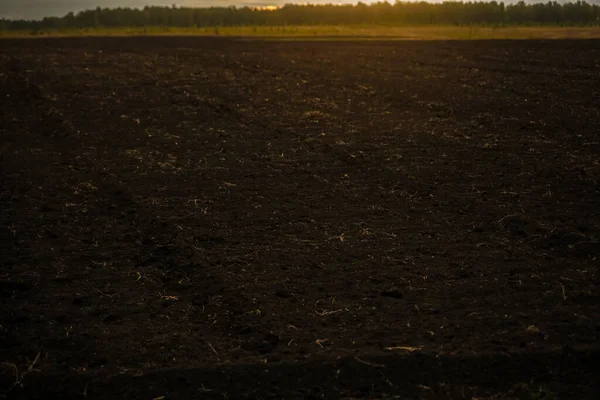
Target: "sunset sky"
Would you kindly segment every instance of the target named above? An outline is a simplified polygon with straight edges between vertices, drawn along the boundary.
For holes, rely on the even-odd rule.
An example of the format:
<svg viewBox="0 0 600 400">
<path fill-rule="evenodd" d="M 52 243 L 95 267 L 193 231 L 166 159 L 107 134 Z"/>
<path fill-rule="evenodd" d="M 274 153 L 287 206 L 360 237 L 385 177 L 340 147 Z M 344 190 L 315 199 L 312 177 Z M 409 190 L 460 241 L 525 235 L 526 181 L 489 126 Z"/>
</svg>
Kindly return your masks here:
<svg viewBox="0 0 600 400">
<path fill-rule="evenodd" d="M 71 11 L 75 12 L 98 7 L 143 7 L 146 5 L 171 5 L 200 7 L 217 6 L 229 6 L 233 5 L 240 6 L 246 5 L 251 6 L 282 5 L 287 3 L 300 2 L 306 1 L 277 0 L 161 0 L 0 0 L 0 18 L 15 19 L 40 19 L 46 16 L 62 16 Z M 338 3 L 353 3 L 352 0 L 323 1 L 321 2 Z M 320 1 L 310 1 L 310 3 L 317 3 Z M 370 2 L 367 0 L 363 2 Z"/>
<path fill-rule="evenodd" d="M 136 7 L 141 8 L 147 5 L 172 5 L 196 7 L 223 6 L 257 6 L 280 5 L 288 3 L 332 3 L 336 4 L 347 3 L 355 3 L 359 0 L 260 0 L 140 0 L 0 0 L 0 18 L 13 19 L 40 19 L 46 16 L 63 16 L 71 11 L 75 12 L 98 7 Z M 528 3 L 544 2 L 547 0 L 529 0 Z M 600 0 L 588 0 L 589 3 L 600 3 Z M 377 0 L 361 0 L 366 4 Z M 433 3 L 437 0 L 428 0 Z M 392 4 L 394 0 L 389 0 Z M 512 2 L 508 0 L 506 4 Z"/>
</svg>

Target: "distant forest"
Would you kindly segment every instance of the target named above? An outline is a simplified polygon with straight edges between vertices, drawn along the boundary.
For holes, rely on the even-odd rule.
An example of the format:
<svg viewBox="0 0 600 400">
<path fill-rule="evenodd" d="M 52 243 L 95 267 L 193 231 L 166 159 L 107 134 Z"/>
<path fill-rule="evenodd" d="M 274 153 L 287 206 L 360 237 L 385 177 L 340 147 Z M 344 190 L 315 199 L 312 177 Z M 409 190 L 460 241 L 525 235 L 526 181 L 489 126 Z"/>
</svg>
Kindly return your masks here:
<svg viewBox="0 0 600 400">
<path fill-rule="evenodd" d="M 289 5 L 279 8 L 271 9 L 224 7 L 201 8 L 147 7 L 142 9 L 120 8 L 113 9 L 101 8 L 76 13 L 70 13 L 63 17 L 52 17 L 34 21 L 14 20 L 0 20 L 0 30 L 29 30 L 34 31 L 58 29 L 139 27 L 193 27 L 260 26 L 311 25 L 343 25 L 366 24 L 398 26 L 404 25 L 534 25 L 586 26 L 600 25 L 600 6 L 581 2 L 560 4 L 556 2 L 529 4 L 523 2 L 508 4 L 494 2 L 446 2 L 442 3 L 406 2 L 347 5 Z"/>
</svg>

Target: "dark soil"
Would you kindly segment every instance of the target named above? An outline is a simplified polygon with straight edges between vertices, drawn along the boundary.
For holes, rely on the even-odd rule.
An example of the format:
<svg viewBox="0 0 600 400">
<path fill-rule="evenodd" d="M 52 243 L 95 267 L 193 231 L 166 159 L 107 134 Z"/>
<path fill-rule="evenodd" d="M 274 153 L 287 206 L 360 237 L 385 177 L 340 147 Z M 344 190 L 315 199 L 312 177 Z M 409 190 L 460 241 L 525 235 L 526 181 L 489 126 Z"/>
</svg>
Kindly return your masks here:
<svg viewBox="0 0 600 400">
<path fill-rule="evenodd" d="M 388 42 L 272 42 L 183 38 L 95 38 L 0 41 L 0 246 L 0 393 L 9 398 L 318 398 L 593 399 L 598 393 L 600 296 L 598 268 L 600 253 L 600 41 Z"/>
</svg>

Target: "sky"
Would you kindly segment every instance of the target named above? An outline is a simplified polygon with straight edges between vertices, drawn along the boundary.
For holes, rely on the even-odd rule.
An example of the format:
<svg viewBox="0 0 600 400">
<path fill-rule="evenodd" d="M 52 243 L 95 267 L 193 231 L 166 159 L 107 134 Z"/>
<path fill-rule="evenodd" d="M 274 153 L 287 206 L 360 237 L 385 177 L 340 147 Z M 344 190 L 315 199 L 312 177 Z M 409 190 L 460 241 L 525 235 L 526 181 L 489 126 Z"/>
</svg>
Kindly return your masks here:
<svg viewBox="0 0 600 400">
<path fill-rule="evenodd" d="M 253 6 L 282 5 L 286 3 L 293 3 L 293 0 L 0 0 L 0 18 L 13 19 L 40 19 L 47 16 L 63 16 L 69 12 L 76 12 L 88 9 L 93 9 L 97 7 L 133 7 L 142 8 L 146 5 L 170 5 L 175 4 L 179 6 L 201 7 L 218 6 L 229 6 L 233 5 L 240 6 L 246 5 Z M 339 3 L 343 2 L 352 3 L 352 0 L 341 0 L 331 1 L 322 2 L 334 2 Z M 318 3 L 318 0 L 311 1 L 311 3 Z M 308 2 L 305 0 L 298 2 Z"/>
<path fill-rule="evenodd" d="M 170 5 L 175 4 L 179 6 L 201 7 L 216 6 L 229 6 L 233 5 L 240 6 L 257 6 L 280 5 L 297 2 L 302 3 L 354 3 L 354 0 L 240 0 L 121 0 L 0 0 L 0 18 L 11 19 L 41 19 L 47 16 L 63 16 L 69 12 L 76 12 L 88 9 L 93 9 L 97 7 L 133 7 L 142 8 L 146 5 Z M 548 0 L 530 0 L 530 2 L 544 2 Z M 599 3 L 600 0 L 587 0 L 591 3 Z M 372 2 L 369 0 L 362 0 L 366 3 Z"/>
</svg>

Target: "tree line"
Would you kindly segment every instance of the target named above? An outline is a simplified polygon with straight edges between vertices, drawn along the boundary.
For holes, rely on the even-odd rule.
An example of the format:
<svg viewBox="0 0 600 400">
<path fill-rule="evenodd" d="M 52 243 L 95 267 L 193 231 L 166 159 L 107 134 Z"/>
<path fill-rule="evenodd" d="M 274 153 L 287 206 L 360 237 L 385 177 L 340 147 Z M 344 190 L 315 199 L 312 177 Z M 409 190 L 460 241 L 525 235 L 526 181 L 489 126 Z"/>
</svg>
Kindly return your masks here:
<svg viewBox="0 0 600 400">
<path fill-rule="evenodd" d="M 580 1 L 562 4 L 557 2 L 530 4 L 523 2 L 505 5 L 501 2 L 449 2 L 437 3 L 396 1 L 396 3 L 381 2 L 368 5 L 363 3 L 352 5 L 288 5 L 273 9 L 226 7 L 194 8 L 173 7 L 118 8 L 98 8 L 77 13 L 70 13 L 62 17 L 49 17 L 42 20 L 0 20 L 0 30 L 32 30 L 30 31 L 92 28 L 147 27 L 193 27 L 260 26 L 311 25 L 346 25 L 363 24 L 386 25 L 561 25 L 569 26 L 600 25 L 600 6 Z"/>
</svg>

